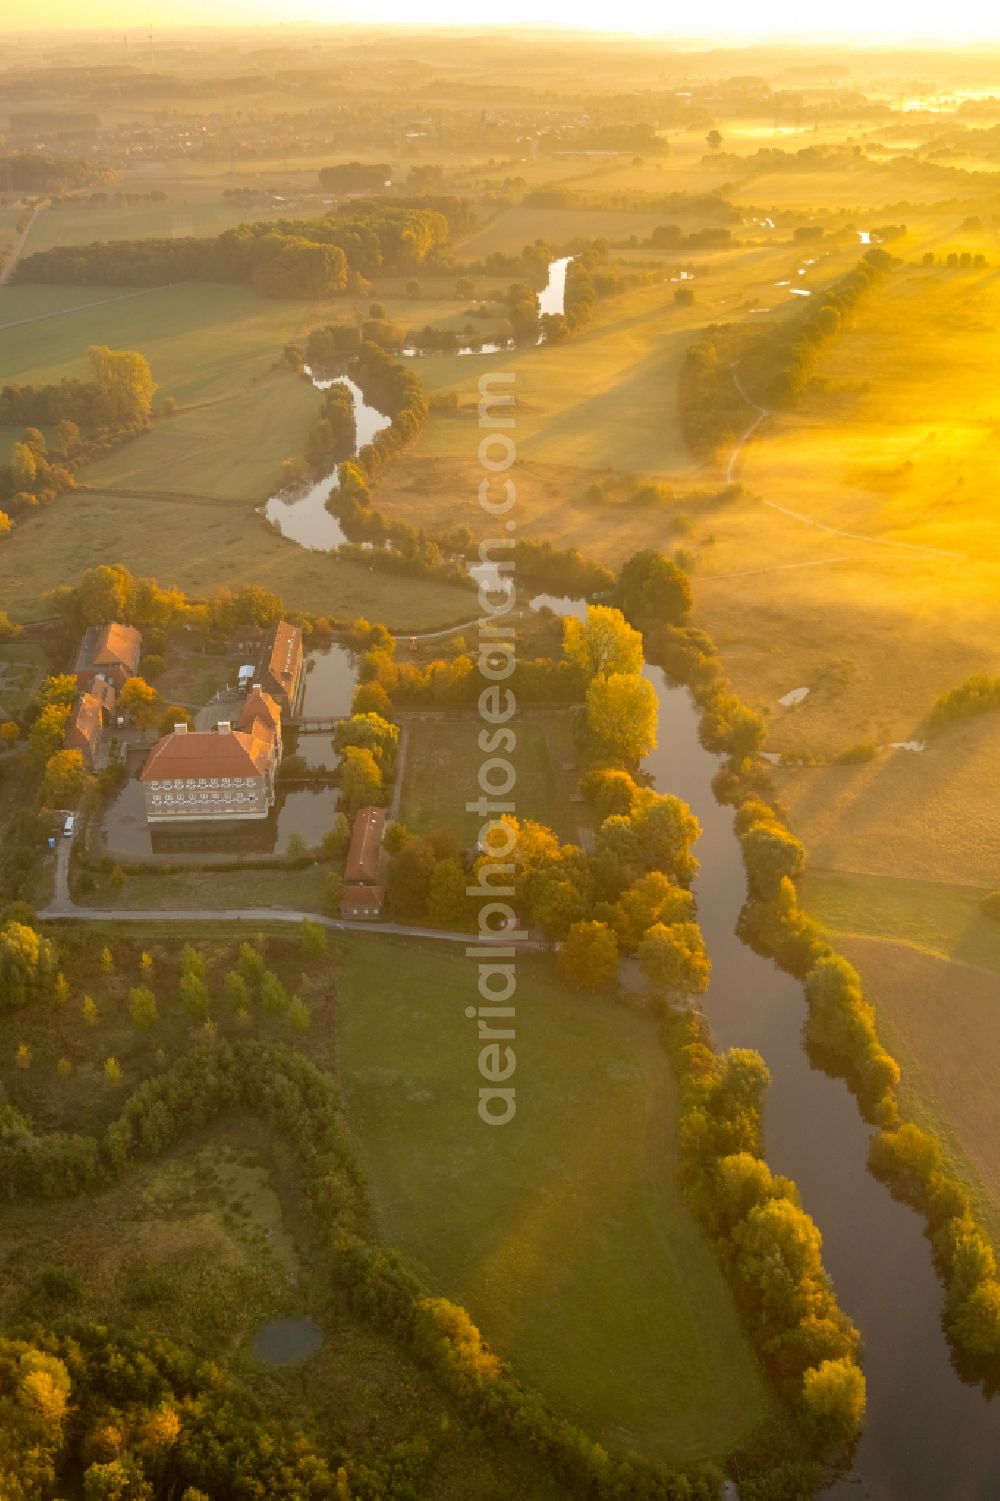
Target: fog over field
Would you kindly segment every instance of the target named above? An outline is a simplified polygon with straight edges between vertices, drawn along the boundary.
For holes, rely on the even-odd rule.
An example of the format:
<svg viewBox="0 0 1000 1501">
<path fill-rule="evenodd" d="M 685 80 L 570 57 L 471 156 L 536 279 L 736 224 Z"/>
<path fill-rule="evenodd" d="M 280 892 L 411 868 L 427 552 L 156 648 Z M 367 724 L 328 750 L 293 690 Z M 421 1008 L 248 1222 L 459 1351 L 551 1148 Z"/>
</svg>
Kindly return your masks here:
<svg viewBox="0 0 1000 1501">
<path fill-rule="evenodd" d="M 398 4 L 125 8 L 14 3 L 0 35 L 0 1285 L 0 1495 L 13 1501 L 618 1501 L 936 1501 L 1000 1495 L 1000 1119 L 995 1102 L 1000 1053 L 1000 411 L 1000 26 L 978 8 L 715 6 L 699 35 L 673 34 L 661 9 L 513 5 L 498 19 L 439 0 L 417 17 Z"/>
</svg>

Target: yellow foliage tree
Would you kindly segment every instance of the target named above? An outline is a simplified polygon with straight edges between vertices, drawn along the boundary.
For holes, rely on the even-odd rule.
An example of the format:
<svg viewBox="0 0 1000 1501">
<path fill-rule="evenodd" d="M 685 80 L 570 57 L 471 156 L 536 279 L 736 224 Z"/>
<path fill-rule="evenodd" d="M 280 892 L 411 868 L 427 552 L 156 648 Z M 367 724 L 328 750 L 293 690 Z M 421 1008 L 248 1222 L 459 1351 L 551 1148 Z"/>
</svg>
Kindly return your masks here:
<svg viewBox="0 0 1000 1501">
<path fill-rule="evenodd" d="M 620 673 L 594 677 L 587 688 L 587 724 L 592 733 L 614 757 L 628 764 L 636 764 L 656 746 L 657 701 L 653 686 L 642 677 Z"/>
<path fill-rule="evenodd" d="M 640 674 L 643 663 L 643 647 L 641 634 L 630 626 L 620 611 L 606 606 L 588 606 L 585 621 L 570 617 L 564 621 L 564 652 L 567 658 L 582 669 L 588 678 L 621 674 L 632 676 Z"/>
</svg>

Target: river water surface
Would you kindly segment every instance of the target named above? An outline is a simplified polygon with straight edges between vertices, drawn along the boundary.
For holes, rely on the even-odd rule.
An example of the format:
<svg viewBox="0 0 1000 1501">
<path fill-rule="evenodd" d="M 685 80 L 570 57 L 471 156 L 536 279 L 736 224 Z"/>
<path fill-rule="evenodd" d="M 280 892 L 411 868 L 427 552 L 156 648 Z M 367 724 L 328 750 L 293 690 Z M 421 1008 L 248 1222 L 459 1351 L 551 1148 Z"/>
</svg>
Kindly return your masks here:
<svg viewBox="0 0 1000 1501">
<path fill-rule="evenodd" d="M 862 1331 L 869 1406 L 853 1474 L 828 1490 L 827 1496 L 885 1501 L 993 1501 L 1000 1496 L 1000 1406 L 957 1376 L 941 1326 L 943 1298 L 920 1217 L 896 1200 L 866 1169 L 870 1133 L 847 1086 L 811 1066 L 803 1041 L 805 1001 L 801 984 L 742 943 L 734 932 L 747 887 L 731 809 L 717 803 L 710 783 L 721 762 L 698 742 L 696 708 L 687 689 L 670 685 L 659 668 L 646 668 L 659 700 L 659 746 L 643 763 L 659 789 L 684 799 L 698 816 L 704 833 L 695 849 L 702 866 L 695 886 L 699 918 L 713 965 L 712 983 L 703 1004 L 718 1047 L 751 1046 L 762 1054 L 773 1076 L 766 1103 L 766 1157 L 771 1168 L 796 1180 L 804 1206 L 822 1230 L 824 1258 L 842 1306 Z"/>
</svg>

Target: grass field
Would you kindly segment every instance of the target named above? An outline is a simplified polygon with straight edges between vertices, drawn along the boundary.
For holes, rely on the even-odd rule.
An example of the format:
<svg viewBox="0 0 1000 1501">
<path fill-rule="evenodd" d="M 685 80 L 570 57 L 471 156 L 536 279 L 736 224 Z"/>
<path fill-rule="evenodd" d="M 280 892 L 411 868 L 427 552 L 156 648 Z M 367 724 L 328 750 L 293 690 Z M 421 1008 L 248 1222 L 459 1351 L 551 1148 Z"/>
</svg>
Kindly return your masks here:
<svg viewBox="0 0 1000 1501">
<path fill-rule="evenodd" d="M 925 752 L 887 751 L 865 764 L 775 771 L 774 780 L 795 829 L 804 839 L 816 864 L 842 870 L 984 886 L 997 884 L 1000 873 L 997 856 L 1000 831 L 1000 716 L 992 715 L 953 726 L 930 742 Z"/>
<path fill-rule="evenodd" d="M 903 1070 L 902 1101 L 908 1116 L 937 1131 L 948 1146 L 957 1169 L 979 1199 L 995 1233 L 1000 1235 L 1000 1105 L 995 1084 L 1000 1060 L 1000 985 L 996 971 L 950 961 L 906 944 L 865 937 L 839 938 L 838 945 L 859 970 L 878 1013 L 880 1033 Z"/>
<path fill-rule="evenodd" d="M 696 256 L 695 306 L 683 309 L 673 301 L 675 261 L 663 256 L 652 282 L 598 302 L 592 323 L 568 342 L 485 357 L 430 357 L 412 362 L 428 390 L 454 389 L 459 399 L 459 413 L 434 414 L 416 446 L 381 475 L 377 489 L 379 508 L 414 523 L 441 528 L 470 523 L 471 504 L 478 482 L 478 382 L 483 374 L 513 373 L 516 378 L 516 428 L 519 535 L 544 537 L 615 565 L 638 547 L 669 544 L 674 516 L 670 507 L 635 508 L 584 499 L 590 483 L 610 476 L 650 475 L 687 490 L 720 486 L 724 475 L 690 455 L 677 421 L 677 380 L 687 347 L 705 325 L 757 298 L 790 298 L 773 283 L 795 274 L 802 254 L 785 242 Z M 854 250 L 841 247 L 810 269 L 810 278 L 819 287 L 854 260 Z M 711 514 L 705 534 L 719 519 Z"/>
<path fill-rule="evenodd" d="M 58 585 L 75 583 L 87 567 L 119 561 L 137 574 L 155 576 L 162 585 L 173 584 L 196 596 L 253 581 L 279 593 L 289 607 L 349 619 L 363 615 L 403 631 L 468 619 L 475 611 L 475 595 L 452 585 L 395 576 L 301 548 L 272 531 L 245 505 L 196 500 L 138 500 L 125 495 L 66 494 L 50 508 L 28 515 L 0 546 L 0 596 L 14 619 L 29 620 L 45 616 L 44 593 Z"/>
<path fill-rule="evenodd" d="M 10 719 L 19 720 L 29 697 L 46 669 L 47 661 L 45 654 L 35 643 L 22 640 L 0 642 L 0 719 Z"/>
<path fill-rule="evenodd" d="M 79 897 L 80 904 L 88 907 L 145 911 L 164 910 L 221 910 L 238 906 L 265 907 L 277 905 L 303 911 L 321 913 L 329 911 L 325 890 L 329 866 L 292 870 L 244 869 L 227 871 L 150 869 L 128 873 L 121 889 L 101 881 L 95 891 Z"/>
<path fill-rule="evenodd" d="M 5 324 L 0 379 L 38 384 L 90 373 L 85 351 L 92 342 L 139 350 L 148 360 L 158 387 L 153 410 L 172 397 L 180 409 L 170 417 L 161 414 L 147 433 L 79 473 L 82 483 L 228 497 L 260 502 L 276 489 L 282 459 L 300 453 L 320 405 L 314 389 L 282 362 L 281 349 L 313 316 L 312 304 L 270 301 L 239 287 L 188 285 L 129 294 L 107 289 L 57 289 L 26 287 L 0 288 L 0 324 Z"/>
<path fill-rule="evenodd" d="M 983 914 L 981 903 L 988 889 L 921 880 L 900 880 L 818 869 L 808 872 L 801 885 L 801 901 L 810 914 L 839 935 L 885 939 L 936 957 L 950 959 L 968 966 L 1000 972 L 1000 922 Z"/>
<path fill-rule="evenodd" d="M 803 880 L 801 895 L 806 910 L 832 932 L 836 947 L 858 967 L 868 996 L 876 1004 L 880 1035 L 903 1069 L 902 1096 L 907 1115 L 937 1132 L 946 1145 L 956 1171 L 969 1186 L 996 1232 L 1000 1234 L 1000 1113 L 994 1088 L 1000 1053 L 1000 923 L 981 912 L 984 888 L 923 880 L 901 880 L 816 869 Z"/>
<path fill-rule="evenodd" d="M 179 191 L 171 192 L 165 202 L 88 205 L 81 201 L 71 201 L 58 208 L 47 207 L 35 218 L 24 253 L 29 254 L 56 246 L 158 237 L 212 236 L 250 219 L 257 221 L 279 216 L 279 211 L 259 206 L 249 209 L 223 197 L 221 192 L 198 192 L 193 182 Z"/>
<path fill-rule="evenodd" d="M 465 802 L 474 802 L 481 796 L 476 773 L 485 758 L 477 743 L 482 722 L 473 718 L 448 717 L 437 720 L 411 720 L 399 819 L 415 832 L 444 827 L 456 835 L 465 847 L 474 844 L 484 820 L 465 811 Z M 519 816 L 549 825 L 564 841 L 579 843 L 579 824 L 586 822 L 587 808 L 569 803 L 569 794 L 575 785 L 575 774 L 563 771 L 564 764 L 575 763 L 577 755 L 567 714 L 555 712 L 516 722 L 517 748 L 510 758 L 517 772 L 517 782 L 511 794 Z"/>
<path fill-rule="evenodd" d="M 777 650 L 793 687 L 815 681 L 817 648 L 825 641 L 827 666 L 839 660 L 853 679 L 848 702 L 811 697 L 796 714 L 796 732 L 804 737 L 840 729 L 860 740 L 886 722 L 903 732 L 890 738 L 908 738 L 938 693 L 996 662 L 995 605 L 1000 578 L 1000 552 L 988 502 L 1000 477 L 1000 460 L 989 393 L 994 346 L 987 335 L 1000 311 L 1000 283 L 994 273 L 927 272 L 903 268 L 862 305 L 852 325 L 828 346 L 816 369 L 825 386 L 808 394 L 799 410 L 765 422 L 743 454 L 739 476 L 752 493 L 791 509 L 806 521 L 760 505 L 734 509 L 714 561 L 722 577 L 703 588 L 699 601 L 706 623 L 722 637 L 742 636 L 741 676 L 766 672 Z M 823 601 L 836 597 L 836 611 L 825 615 Z M 768 589 L 761 576 L 770 568 L 776 589 Z M 890 649 L 895 671 L 884 672 Z"/>
<path fill-rule="evenodd" d="M 724 1453 L 763 1419 L 768 1402 L 722 1277 L 677 1189 L 674 1078 L 653 1026 L 645 1019 L 563 988 L 545 962 L 523 957 L 519 966 L 518 1114 L 504 1130 L 487 1131 L 477 1117 L 476 1043 L 461 1008 L 476 994 L 471 962 L 431 946 L 361 940 L 345 942 L 338 1018 L 349 1121 L 358 1139 L 383 1231 L 421 1266 L 438 1292 L 460 1300 L 516 1371 L 601 1439 L 671 1461 Z"/>
</svg>

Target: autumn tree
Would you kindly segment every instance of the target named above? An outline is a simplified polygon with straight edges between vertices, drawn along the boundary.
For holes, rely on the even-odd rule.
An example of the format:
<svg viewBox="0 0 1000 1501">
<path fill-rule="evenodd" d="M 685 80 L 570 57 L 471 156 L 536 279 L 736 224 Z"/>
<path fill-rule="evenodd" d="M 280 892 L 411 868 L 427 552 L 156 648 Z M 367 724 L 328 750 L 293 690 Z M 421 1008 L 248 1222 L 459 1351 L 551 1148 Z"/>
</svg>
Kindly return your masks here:
<svg viewBox="0 0 1000 1501">
<path fill-rule="evenodd" d="M 823 1448 L 840 1452 L 851 1444 L 860 1431 L 866 1405 L 866 1384 L 862 1372 L 852 1360 L 843 1357 L 835 1360 L 824 1360 L 818 1366 L 807 1369 L 804 1374 L 802 1400 L 807 1424 Z"/>
<path fill-rule="evenodd" d="M 74 806 L 78 800 L 86 782 L 86 772 L 82 753 L 74 749 L 64 749 L 56 752 L 48 758 L 41 787 L 41 797 L 44 804 L 51 808 Z"/>
<path fill-rule="evenodd" d="M 588 679 L 598 676 L 635 675 L 641 672 L 643 661 L 642 637 L 625 619 L 619 610 L 603 606 L 588 606 L 585 621 L 569 616 L 564 623 L 563 644 L 565 656 L 583 671 Z"/>
<path fill-rule="evenodd" d="M 37 695 L 43 705 L 55 704 L 64 705 L 71 705 L 79 690 L 75 674 L 70 673 L 46 676 Z"/>
<path fill-rule="evenodd" d="M 42 998 L 50 991 L 57 970 L 55 949 L 51 941 L 42 937 L 34 928 L 15 921 L 8 921 L 0 930 L 0 1010 L 11 1010 Z"/>
<path fill-rule="evenodd" d="M 586 697 L 588 728 L 610 755 L 627 764 L 636 764 L 656 746 L 657 700 L 653 687 L 644 677 L 613 672 L 610 676 L 595 676 L 588 685 Z"/>
<path fill-rule="evenodd" d="M 106 346 L 92 345 L 88 352 L 107 425 L 121 430 L 140 426 L 147 421 L 151 409 L 153 393 L 156 389 L 148 363 L 142 355 L 134 351 L 112 350 Z"/>
<path fill-rule="evenodd" d="M 61 747 L 71 710 L 68 703 L 51 703 L 42 709 L 31 728 L 28 739 L 32 757 L 40 766 L 44 766 L 48 761 Z"/>
<path fill-rule="evenodd" d="M 371 750 L 353 745 L 346 747 L 342 756 L 340 768 L 341 786 L 346 806 L 353 812 L 362 807 L 380 802 L 384 793 L 382 774 L 379 766 Z"/>
<path fill-rule="evenodd" d="M 335 728 L 333 738 L 333 749 L 342 755 L 348 747 L 358 747 L 370 751 L 381 768 L 390 764 L 394 756 L 399 735 L 398 726 L 388 721 L 376 712 L 354 713 L 350 719 L 339 721 Z"/>
<path fill-rule="evenodd" d="M 145 728 L 149 728 L 158 723 L 162 712 L 162 703 L 156 690 L 144 678 L 136 676 L 128 680 L 120 692 L 118 702 L 120 710 L 134 719 L 136 723 Z"/>
<path fill-rule="evenodd" d="M 649 928 L 639 945 L 638 956 L 643 973 L 654 987 L 669 994 L 696 995 L 703 993 L 707 987 L 711 968 L 699 928 L 692 921 L 667 924 L 658 921 Z"/>
<path fill-rule="evenodd" d="M 647 932 L 656 925 L 668 925 L 690 923 L 694 921 L 694 900 L 689 890 L 675 883 L 662 870 L 654 869 L 643 875 L 622 893 L 616 905 L 618 914 L 615 927 L 621 941 L 628 947 L 636 947 Z"/>
<path fill-rule="evenodd" d="M 618 964 L 618 946 L 614 934 L 606 924 L 595 921 L 580 921 L 571 927 L 559 951 L 557 963 L 560 973 L 576 987 L 589 990 L 598 990 L 615 975 Z"/>
</svg>

